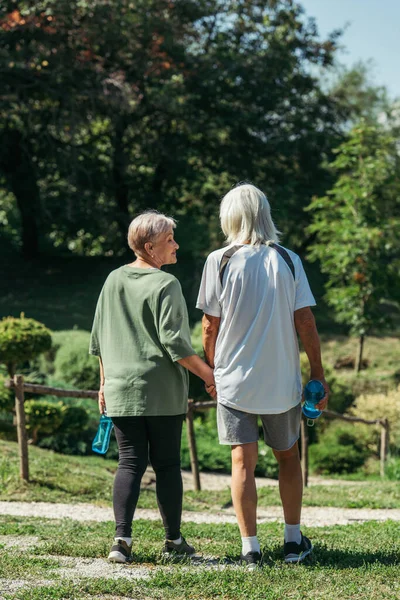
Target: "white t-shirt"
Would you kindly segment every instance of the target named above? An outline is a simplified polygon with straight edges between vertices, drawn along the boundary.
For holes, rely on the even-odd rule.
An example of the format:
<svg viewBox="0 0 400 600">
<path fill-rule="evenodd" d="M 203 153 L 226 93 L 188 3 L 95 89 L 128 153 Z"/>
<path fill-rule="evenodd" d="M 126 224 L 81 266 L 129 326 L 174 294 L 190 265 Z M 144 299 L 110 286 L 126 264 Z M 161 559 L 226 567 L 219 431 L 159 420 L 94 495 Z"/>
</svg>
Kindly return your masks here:
<svg viewBox="0 0 400 600">
<path fill-rule="evenodd" d="M 257 246 L 243 245 L 229 260 L 223 276 L 223 286 L 220 282 L 219 267 L 223 255 L 230 246 L 214 251 L 208 256 L 204 269 L 196 306 L 208 315 L 222 318 L 216 343 L 215 362 L 215 378 L 218 401 L 227 406 L 255 414 L 276 414 L 285 412 L 299 403 L 302 390 L 298 344 L 294 321 L 294 311 L 315 304 L 301 260 L 294 252 L 287 250 L 295 268 L 295 280 L 288 265 L 276 250 L 266 245 Z"/>
</svg>

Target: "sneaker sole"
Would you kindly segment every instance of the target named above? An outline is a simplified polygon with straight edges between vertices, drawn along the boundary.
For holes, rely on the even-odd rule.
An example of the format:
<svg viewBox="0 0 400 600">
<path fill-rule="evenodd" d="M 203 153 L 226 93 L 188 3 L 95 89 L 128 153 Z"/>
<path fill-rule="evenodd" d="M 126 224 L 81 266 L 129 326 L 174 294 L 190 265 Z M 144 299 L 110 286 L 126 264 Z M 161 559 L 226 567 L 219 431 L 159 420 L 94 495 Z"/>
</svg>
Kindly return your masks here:
<svg viewBox="0 0 400 600">
<path fill-rule="evenodd" d="M 303 552 L 299 555 L 294 554 L 290 554 L 285 557 L 285 562 L 288 563 L 297 563 L 301 562 L 312 552 L 313 548 L 312 544 L 311 547 L 307 550 Z"/>
<path fill-rule="evenodd" d="M 121 553 L 117 551 L 114 551 L 109 553 L 108 559 L 110 562 L 117 563 L 125 563 L 129 562 L 129 559 Z"/>
</svg>

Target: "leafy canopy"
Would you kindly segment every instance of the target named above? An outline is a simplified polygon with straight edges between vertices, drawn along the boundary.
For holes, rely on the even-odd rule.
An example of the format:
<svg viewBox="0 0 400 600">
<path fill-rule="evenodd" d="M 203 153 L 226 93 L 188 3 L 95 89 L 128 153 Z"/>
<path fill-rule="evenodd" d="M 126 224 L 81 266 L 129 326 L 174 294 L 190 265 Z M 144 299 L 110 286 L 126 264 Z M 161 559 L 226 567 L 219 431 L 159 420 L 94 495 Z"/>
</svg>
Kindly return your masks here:
<svg viewBox="0 0 400 600">
<path fill-rule="evenodd" d="M 326 301 L 334 310 L 337 320 L 348 325 L 352 334 L 362 336 L 375 327 L 382 325 L 388 320 L 382 309 L 382 300 L 398 299 L 400 248 L 398 233 L 400 229 L 400 168 L 398 150 L 394 141 L 387 132 L 377 125 L 370 125 L 362 122 L 351 130 L 348 140 L 339 146 L 336 152 L 336 158 L 330 166 L 336 178 L 333 188 L 323 197 L 314 198 L 307 210 L 311 212 L 312 222 L 307 231 L 316 239 L 310 248 L 309 259 L 320 261 L 322 271 L 328 275 Z"/>
</svg>

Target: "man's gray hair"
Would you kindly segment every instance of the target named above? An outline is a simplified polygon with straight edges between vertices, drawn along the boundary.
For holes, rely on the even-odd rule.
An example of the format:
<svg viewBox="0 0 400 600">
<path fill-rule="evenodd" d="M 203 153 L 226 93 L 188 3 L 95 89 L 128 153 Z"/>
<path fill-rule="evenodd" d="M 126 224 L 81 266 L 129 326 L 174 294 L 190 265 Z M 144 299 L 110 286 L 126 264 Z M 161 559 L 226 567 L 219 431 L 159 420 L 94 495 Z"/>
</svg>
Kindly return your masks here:
<svg viewBox="0 0 400 600">
<path fill-rule="evenodd" d="M 264 193 L 252 184 L 240 184 L 228 192 L 224 197 L 221 203 L 220 210 L 220 216 L 221 226 L 224 233 L 229 244 L 235 243 L 240 244 L 249 243 L 253 245 L 266 244 L 279 241 L 279 232 L 276 228 L 272 220 L 270 206 L 268 201 Z"/>
<path fill-rule="evenodd" d="M 142 255 L 145 251 L 145 244 L 148 242 L 154 243 L 159 235 L 163 233 L 168 233 L 171 229 L 175 229 L 176 225 L 176 220 L 154 210 L 148 210 L 138 215 L 130 224 L 128 231 L 128 244 L 135 254 Z"/>
</svg>

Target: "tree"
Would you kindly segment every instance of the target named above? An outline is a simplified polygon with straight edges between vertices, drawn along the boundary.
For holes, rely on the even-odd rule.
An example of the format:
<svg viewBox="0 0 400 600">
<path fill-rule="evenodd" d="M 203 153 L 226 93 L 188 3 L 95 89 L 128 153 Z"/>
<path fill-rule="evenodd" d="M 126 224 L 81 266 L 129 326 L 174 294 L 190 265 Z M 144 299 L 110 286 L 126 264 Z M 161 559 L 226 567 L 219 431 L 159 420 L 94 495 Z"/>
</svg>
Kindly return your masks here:
<svg viewBox="0 0 400 600">
<path fill-rule="evenodd" d="M 311 211 L 312 223 L 307 230 L 316 237 L 310 249 L 309 259 L 320 261 L 322 271 L 327 275 L 326 300 L 333 309 L 338 321 L 349 326 L 351 334 L 358 336 L 360 342 L 356 370 L 360 370 L 365 336 L 371 331 L 387 323 L 388 318 L 383 309 L 383 300 L 399 300 L 400 245 L 398 233 L 400 229 L 400 164 L 398 150 L 393 139 L 380 127 L 362 122 L 351 130 L 349 137 L 336 151 L 337 156 L 330 166 L 336 177 L 336 182 L 327 195 L 313 199 L 307 210 Z"/>
<path fill-rule="evenodd" d="M 315 64 L 324 69 L 332 62 L 336 46 L 336 34 L 320 42 L 314 22 L 304 21 L 301 6 L 292 0 L 230 0 L 224 3 L 219 0 L 96 0 L 67 3 L 54 0 L 4 2 L 0 9 L 2 68 L 0 169 L 5 186 L 16 198 L 21 217 L 23 253 L 29 258 L 38 254 L 40 241 L 84 253 L 118 252 L 124 245 L 126 227 L 131 214 L 151 206 L 176 214 L 184 224 L 193 259 L 208 250 L 217 231 L 217 198 L 238 180 L 249 178 L 270 193 L 272 203 L 279 207 L 280 225 L 295 246 L 303 242 L 304 208 L 311 194 L 324 193 L 328 180 L 320 158 L 330 158 L 331 149 L 342 139 L 336 104 L 321 88 L 310 67 Z"/>
<path fill-rule="evenodd" d="M 50 349 L 52 342 L 51 333 L 43 324 L 33 319 L 27 318 L 22 313 L 20 318 L 7 317 L 0 320 L 0 362 L 5 364 L 11 379 L 15 374 L 16 367 L 29 360 Z"/>
</svg>

